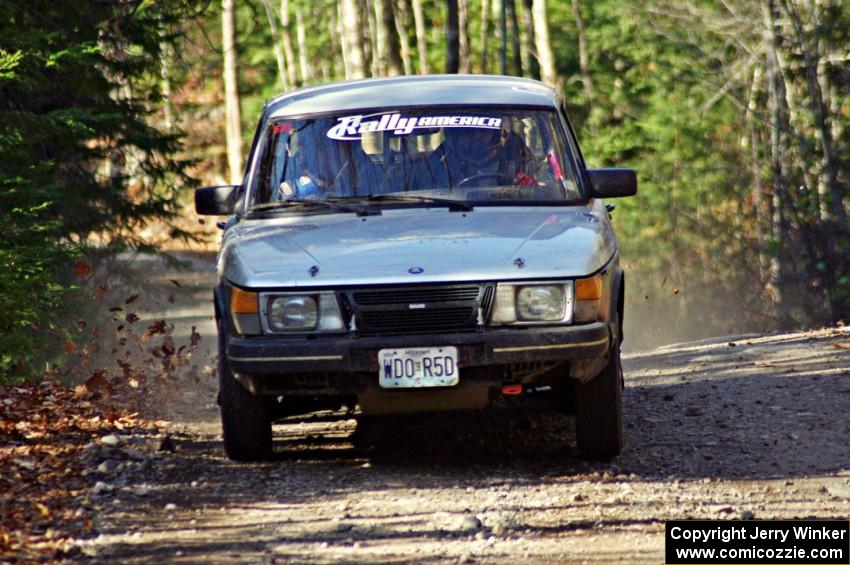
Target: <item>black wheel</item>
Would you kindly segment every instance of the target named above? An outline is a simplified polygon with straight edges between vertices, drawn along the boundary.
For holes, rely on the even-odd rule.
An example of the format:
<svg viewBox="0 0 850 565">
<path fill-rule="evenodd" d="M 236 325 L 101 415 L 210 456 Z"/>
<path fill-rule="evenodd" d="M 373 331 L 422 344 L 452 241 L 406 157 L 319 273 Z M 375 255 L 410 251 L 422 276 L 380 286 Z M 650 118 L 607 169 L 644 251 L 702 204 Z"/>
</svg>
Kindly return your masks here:
<svg viewBox="0 0 850 565">
<path fill-rule="evenodd" d="M 612 327 L 617 328 L 609 354 L 609 360 L 600 374 L 585 383 L 577 383 L 575 391 L 576 432 L 578 448 L 582 455 L 588 458 L 604 460 L 613 458 L 620 454 L 623 445 L 622 406 L 622 391 L 623 375 L 620 354 L 619 326 L 616 322 Z"/>
<path fill-rule="evenodd" d="M 219 358 L 218 363 L 219 385 L 219 399 L 221 414 L 224 449 L 227 456 L 232 460 L 245 461 L 254 461 L 268 459 L 272 452 L 272 436 L 271 419 L 267 399 L 250 393 L 235 379 L 228 366 L 222 328 L 219 326 Z"/>
</svg>

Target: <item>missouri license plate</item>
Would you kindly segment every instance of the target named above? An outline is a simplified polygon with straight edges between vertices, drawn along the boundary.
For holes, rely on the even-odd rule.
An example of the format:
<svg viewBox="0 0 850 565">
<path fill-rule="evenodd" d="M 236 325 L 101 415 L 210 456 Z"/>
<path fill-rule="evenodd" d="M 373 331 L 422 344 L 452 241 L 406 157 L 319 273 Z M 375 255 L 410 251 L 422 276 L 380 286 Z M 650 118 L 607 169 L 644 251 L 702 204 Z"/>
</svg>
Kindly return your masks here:
<svg viewBox="0 0 850 565">
<path fill-rule="evenodd" d="M 453 346 L 405 348 L 395 349 L 383 349 L 378 351 L 378 360 L 380 368 L 379 385 L 384 388 L 410 388 L 452 386 L 457 384 L 459 379 L 458 355 L 457 348 Z"/>
</svg>

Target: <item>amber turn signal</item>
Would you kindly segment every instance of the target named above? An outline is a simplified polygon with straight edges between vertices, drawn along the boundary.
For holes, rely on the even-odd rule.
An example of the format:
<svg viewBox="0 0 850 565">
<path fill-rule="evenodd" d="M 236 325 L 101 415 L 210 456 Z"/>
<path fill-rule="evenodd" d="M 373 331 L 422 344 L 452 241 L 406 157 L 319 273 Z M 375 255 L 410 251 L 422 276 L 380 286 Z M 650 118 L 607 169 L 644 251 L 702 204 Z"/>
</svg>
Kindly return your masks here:
<svg viewBox="0 0 850 565">
<path fill-rule="evenodd" d="M 602 278 L 600 274 L 593 277 L 584 279 L 577 279 L 575 288 L 576 300 L 580 301 L 587 300 L 599 300 L 602 296 Z"/>
<path fill-rule="evenodd" d="M 256 314 L 259 312 L 258 303 L 258 296 L 256 293 L 250 292 L 234 287 L 231 292 L 230 308 L 232 313 L 237 314 Z"/>
</svg>

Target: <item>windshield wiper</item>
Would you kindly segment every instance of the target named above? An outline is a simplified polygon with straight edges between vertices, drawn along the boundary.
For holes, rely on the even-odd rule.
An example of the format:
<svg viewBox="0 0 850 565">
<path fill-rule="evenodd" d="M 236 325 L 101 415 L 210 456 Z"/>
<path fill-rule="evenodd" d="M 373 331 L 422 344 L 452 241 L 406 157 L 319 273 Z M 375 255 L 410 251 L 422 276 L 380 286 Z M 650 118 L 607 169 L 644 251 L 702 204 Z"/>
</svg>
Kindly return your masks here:
<svg viewBox="0 0 850 565">
<path fill-rule="evenodd" d="M 365 199 L 369 202 L 395 201 L 402 202 L 431 203 L 447 207 L 451 210 L 466 211 L 470 211 L 474 209 L 471 203 L 464 201 L 426 196 L 387 194 L 380 194 L 378 195 L 370 195 Z"/>
<path fill-rule="evenodd" d="M 341 204 L 335 201 L 325 200 L 316 200 L 295 198 L 280 201 L 257 204 L 252 207 L 251 211 L 261 212 L 294 206 L 319 207 L 335 211 L 351 213 L 355 213 L 360 216 L 369 213 L 364 208 L 360 207 Z"/>
</svg>

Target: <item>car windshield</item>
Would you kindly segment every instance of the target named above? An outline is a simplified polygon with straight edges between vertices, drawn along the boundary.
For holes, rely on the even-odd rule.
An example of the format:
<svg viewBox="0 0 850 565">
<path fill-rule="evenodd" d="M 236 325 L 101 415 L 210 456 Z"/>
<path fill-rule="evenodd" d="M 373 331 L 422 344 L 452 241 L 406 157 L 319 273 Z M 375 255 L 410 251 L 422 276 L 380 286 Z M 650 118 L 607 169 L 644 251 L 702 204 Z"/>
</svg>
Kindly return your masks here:
<svg viewBox="0 0 850 565">
<path fill-rule="evenodd" d="M 442 108 L 388 111 L 368 114 L 351 113 L 302 119 L 273 119 L 268 124 L 252 189 L 252 206 L 269 210 L 269 204 L 291 200 L 367 200 L 373 202 L 431 205 L 442 200 L 463 201 L 471 203 L 576 201 L 581 198 L 561 122 L 554 110 L 483 107 L 479 108 Z"/>
</svg>

